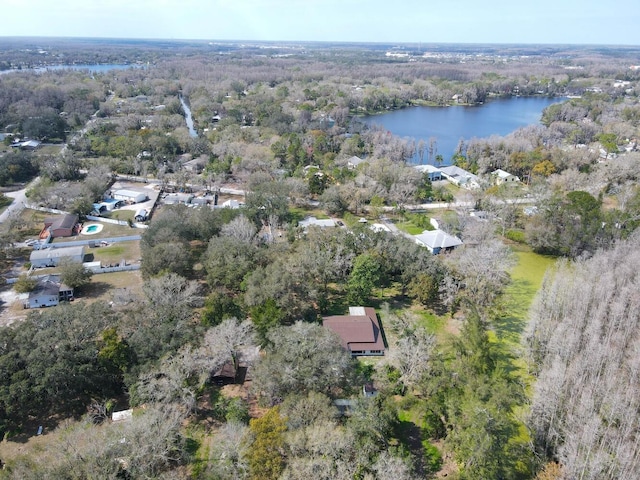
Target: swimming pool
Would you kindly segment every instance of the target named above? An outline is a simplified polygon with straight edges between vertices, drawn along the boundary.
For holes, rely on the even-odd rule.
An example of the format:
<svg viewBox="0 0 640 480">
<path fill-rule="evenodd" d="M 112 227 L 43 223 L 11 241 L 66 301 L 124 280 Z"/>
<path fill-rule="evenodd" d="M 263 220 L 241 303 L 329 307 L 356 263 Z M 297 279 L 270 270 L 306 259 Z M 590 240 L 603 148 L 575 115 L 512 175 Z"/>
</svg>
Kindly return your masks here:
<svg viewBox="0 0 640 480">
<path fill-rule="evenodd" d="M 81 231 L 81 234 L 86 235 L 91 235 L 95 234 L 99 232 L 103 229 L 103 225 L 99 224 L 90 224 L 84 226 Z"/>
</svg>

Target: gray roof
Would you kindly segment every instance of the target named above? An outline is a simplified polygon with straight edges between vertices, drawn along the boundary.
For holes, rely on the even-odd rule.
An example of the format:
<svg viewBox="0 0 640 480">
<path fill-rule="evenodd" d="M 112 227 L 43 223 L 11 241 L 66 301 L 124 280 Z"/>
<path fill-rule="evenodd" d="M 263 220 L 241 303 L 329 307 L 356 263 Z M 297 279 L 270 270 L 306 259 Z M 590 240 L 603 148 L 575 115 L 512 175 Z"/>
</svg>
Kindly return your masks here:
<svg viewBox="0 0 640 480">
<path fill-rule="evenodd" d="M 30 261 L 37 260 L 53 258 L 74 257 L 84 255 L 84 246 L 74 246 L 72 247 L 55 248 L 51 248 L 40 250 L 35 250 L 31 252 L 30 257 Z"/>
<path fill-rule="evenodd" d="M 66 228 L 71 228 L 75 226 L 78 221 L 78 216 L 74 214 L 67 214 L 57 217 L 49 217 L 44 220 L 45 225 L 50 224 L 51 229 Z"/>
<path fill-rule="evenodd" d="M 310 216 L 297 223 L 301 227 L 306 228 L 310 226 L 327 227 L 335 227 L 336 225 L 335 221 L 331 219 L 318 219 L 312 216 Z"/>
<path fill-rule="evenodd" d="M 441 230 L 425 231 L 422 234 L 414 236 L 417 243 L 427 246 L 429 249 L 433 250 L 437 248 L 449 248 L 459 246 L 463 243 L 460 239 Z"/>
</svg>

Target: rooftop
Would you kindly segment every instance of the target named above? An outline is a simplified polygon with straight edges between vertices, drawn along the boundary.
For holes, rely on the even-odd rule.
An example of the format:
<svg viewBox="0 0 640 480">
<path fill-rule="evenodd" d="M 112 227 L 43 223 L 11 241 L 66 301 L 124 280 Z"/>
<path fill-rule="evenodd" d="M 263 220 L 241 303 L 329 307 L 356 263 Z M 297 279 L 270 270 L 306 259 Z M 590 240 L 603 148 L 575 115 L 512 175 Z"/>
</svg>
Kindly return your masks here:
<svg viewBox="0 0 640 480">
<path fill-rule="evenodd" d="M 375 310 L 371 307 L 350 307 L 349 315 L 323 317 L 323 326 L 333 331 L 340 337 L 343 347 L 351 352 L 355 352 L 371 350 L 384 351 L 384 342 L 382 337 L 378 320 Z"/>
</svg>

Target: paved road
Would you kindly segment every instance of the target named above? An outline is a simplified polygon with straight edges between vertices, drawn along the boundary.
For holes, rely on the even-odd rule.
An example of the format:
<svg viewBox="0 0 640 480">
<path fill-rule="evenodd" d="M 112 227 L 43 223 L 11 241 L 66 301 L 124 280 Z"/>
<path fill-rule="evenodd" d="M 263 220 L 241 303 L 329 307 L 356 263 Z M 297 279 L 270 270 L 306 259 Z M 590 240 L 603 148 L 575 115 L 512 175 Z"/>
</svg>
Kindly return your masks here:
<svg viewBox="0 0 640 480">
<path fill-rule="evenodd" d="M 17 214 L 25 208 L 26 196 L 26 191 L 39 180 L 39 176 L 31 182 L 23 189 L 17 191 L 5 193 L 6 196 L 14 199 L 11 205 L 8 206 L 0 215 L 0 223 L 3 223 L 9 216 L 13 214 Z"/>
</svg>

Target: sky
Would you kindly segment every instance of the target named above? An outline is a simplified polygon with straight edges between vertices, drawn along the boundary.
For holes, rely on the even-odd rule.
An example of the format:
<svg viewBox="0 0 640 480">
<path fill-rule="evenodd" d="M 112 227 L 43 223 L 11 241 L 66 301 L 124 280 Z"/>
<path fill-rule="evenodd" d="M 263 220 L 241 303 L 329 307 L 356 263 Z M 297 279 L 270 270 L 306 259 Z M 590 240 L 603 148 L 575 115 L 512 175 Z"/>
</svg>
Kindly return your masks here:
<svg viewBox="0 0 640 480">
<path fill-rule="evenodd" d="M 0 36 L 31 36 L 176 39 L 286 41 L 327 41 L 403 43 L 537 43 L 640 45 L 640 0 L 537 0 L 533 1 L 503 0 L 347 0 L 0 0 L 3 21 L 0 26 Z"/>
</svg>

